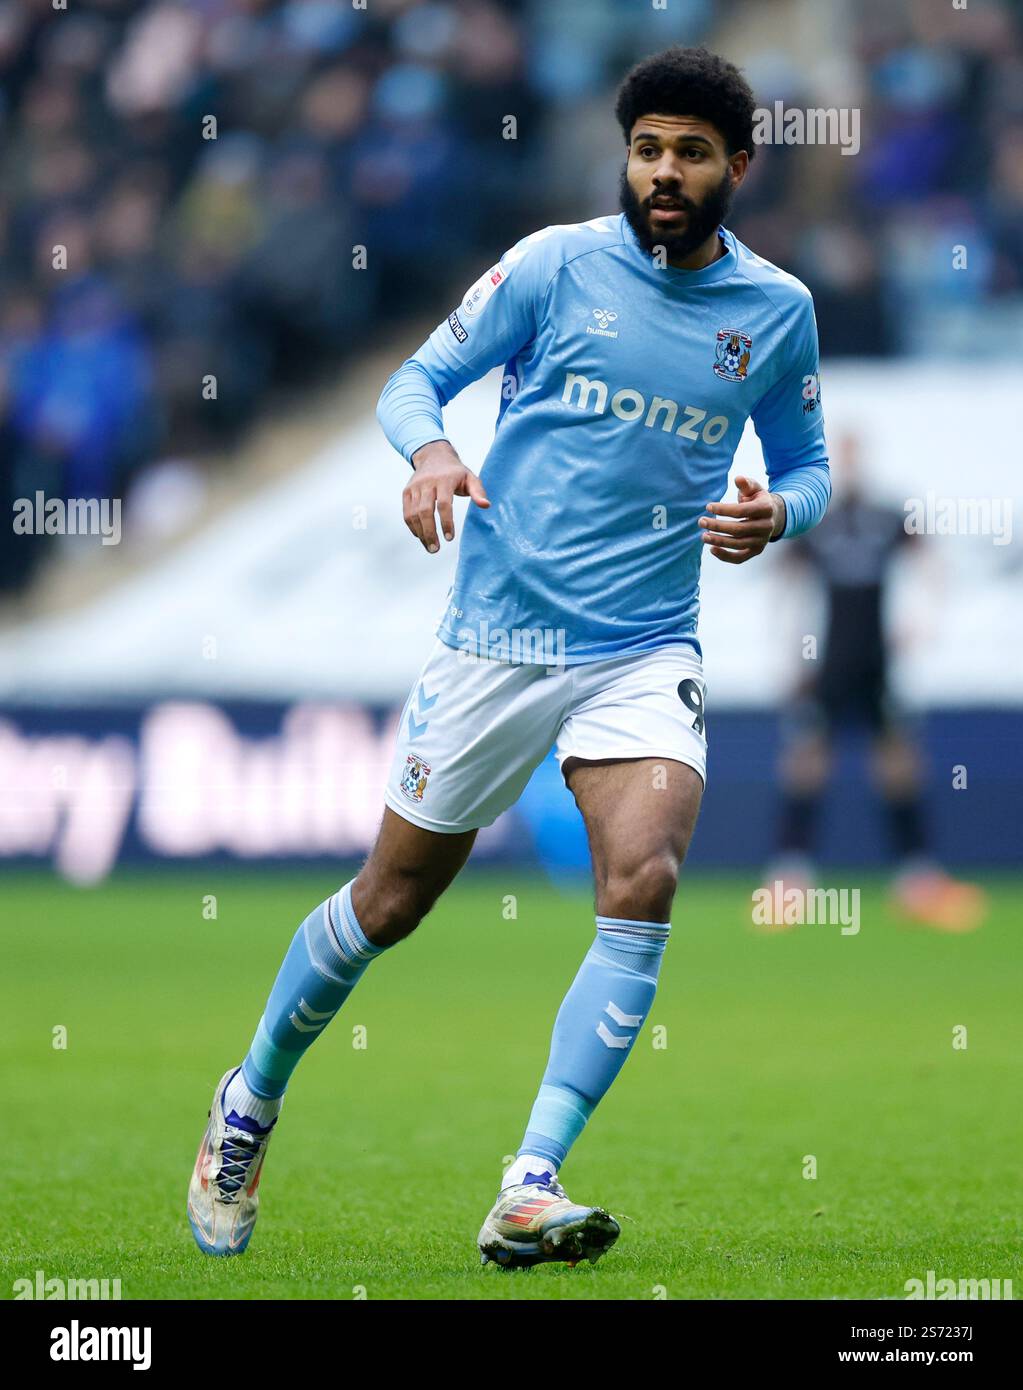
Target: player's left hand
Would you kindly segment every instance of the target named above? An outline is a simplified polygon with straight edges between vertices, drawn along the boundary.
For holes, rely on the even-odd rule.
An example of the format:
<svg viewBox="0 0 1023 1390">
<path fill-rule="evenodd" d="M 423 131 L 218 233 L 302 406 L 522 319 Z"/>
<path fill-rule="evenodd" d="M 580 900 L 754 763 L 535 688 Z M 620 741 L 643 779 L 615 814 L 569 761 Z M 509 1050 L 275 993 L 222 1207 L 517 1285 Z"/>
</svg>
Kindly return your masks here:
<svg viewBox="0 0 1023 1390">
<path fill-rule="evenodd" d="M 773 537 L 782 533 L 787 522 L 784 499 L 766 490 L 759 482 L 740 475 L 736 479 L 738 503 L 714 502 L 707 504 L 707 511 L 714 515 L 701 517 L 699 523 L 704 530 L 703 540 L 716 558 L 731 564 L 740 564 L 761 553 Z"/>
</svg>

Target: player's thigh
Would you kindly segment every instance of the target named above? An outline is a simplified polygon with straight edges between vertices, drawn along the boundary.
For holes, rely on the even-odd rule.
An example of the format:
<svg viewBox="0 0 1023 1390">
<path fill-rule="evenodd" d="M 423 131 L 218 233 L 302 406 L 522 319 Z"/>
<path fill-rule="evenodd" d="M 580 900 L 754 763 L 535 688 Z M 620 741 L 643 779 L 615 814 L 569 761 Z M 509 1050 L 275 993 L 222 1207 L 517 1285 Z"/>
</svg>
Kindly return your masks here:
<svg viewBox="0 0 1023 1390">
<path fill-rule="evenodd" d="M 352 891 L 352 905 L 361 927 L 371 941 L 378 942 L 408 934 L 449 886 L 467 861 L 477 834 L 475 830 L 449 834 L 430 831 L 403 818 L 387 807 L 375 843 L 365 864 L 357 876 Z"/>
<path fill-rule="evenodd" d="M 667 921 L 680 867 L 686 854 L 700 805 L 706 765 L 705 685 L 700 657 L 691 644 L 680 643 L 649 653 L 597 663 L 578 672 L 572 706 L 557 739 L 558 758 L 587 826 L 600 915 Z"/>
<path fill-rule="evenodd" d="M 649 920 L 667 920 L 681 867 L 689 847 L 702 799 L 703 779 L 694 766 L 661 756 L 623 760 L 586 761 L 576 757 L 567 759 L 562 769 L 586 825 L 593 865 L 598 914 Z"/>
<path fill-rule="evenodd" d="M 546 668 L 472 659 L 438 641 L 420 672 L 399 719 L 391 768 L 385 791 L 386 811 L 377 842 L 353 889 L 353 904 L 361 925 L 373 941 L 396 939 L 411 932 L 465 863 L 479 828 L 487 827 L 515 802 L 535 767 L 545 758 L 561 721 L 568 685 L 565 677 L 548 679 Z"/>
<path fill-rule="evenodd" d="M 784 789 L 793 796 L 810 796 L 820 791 L 828 779 L 831 768 L 831 753 L 827 725 L 813 728 L 801 728 L 794 732 L 786 732 L 778 761 L 778 771 Z"/>
</svg>

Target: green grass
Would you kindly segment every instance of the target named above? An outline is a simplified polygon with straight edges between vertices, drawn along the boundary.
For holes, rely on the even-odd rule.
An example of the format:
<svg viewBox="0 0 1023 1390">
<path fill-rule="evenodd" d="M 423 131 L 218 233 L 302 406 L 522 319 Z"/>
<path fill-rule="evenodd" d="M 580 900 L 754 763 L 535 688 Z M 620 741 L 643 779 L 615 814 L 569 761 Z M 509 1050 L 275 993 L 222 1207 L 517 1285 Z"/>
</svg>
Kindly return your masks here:
<svg viewBox="0 0 1023 1390">
<path fill-rule="evenodd" d="M 320 1298 L 611 1299 L 688 1298 L 902 1298 L 907 1278 L 1012 1278 L 1023 1291 L 1019 1235 L 1021 993 L 1017 881 L 992 882 L 993 915 L 980 931 L 960 938 L 904 928 L 886 914 L 881 882 L 864 883 L 860 934 L 812 925 L 769 938 L 748 928 L 750 884 L 738 877 L 684 880 L 654 1010 L 638 1045 L 562 1172 L 570 1194 L 623 1215 L 621 1241 L 599 1265 L 509 1273 L 479 1266 L 473 1240 L 498 1185 L 502 1157 L 516 1149 L 545 1061 L 553 1015 L 593 935 L 591 903 L 510 871 L 461 879 L 415 936 L 375 964 L 295 1075 L 261 1183 L 261 1217 L 247 1255 L 211 1261 L 193 1247 L 183 1201 L 214 1083 L 243 1054 L 296 923 L 341 880 L 216 870 L 200 874 L 125 874 L 95 890 L 79 891 L 38 875 L 7 875 L 0 902 L 4 959 L 1 1298 L 19 1277 L 120 1277 L 124 1298 Z M 203 919 L 204 894 L 217 893 L 218 920 Z M 501 914 L 506 893 L 518 894 L 517 921 Z M 968 1048 L 953 1050 L 954 1026 L 967 1025 Z M 804 1155 L 817 1156 L 817 1180 L 803 1178 Z M 66 1051 L 51 1045 L 56 1024 L 68 1028 Z M 352 1048 L 354 1025 L 368 1029 L 366 1050 Z M 654 1049 L 655 1026 L 667 1028 L 667 1047 Z"/>
</svg>

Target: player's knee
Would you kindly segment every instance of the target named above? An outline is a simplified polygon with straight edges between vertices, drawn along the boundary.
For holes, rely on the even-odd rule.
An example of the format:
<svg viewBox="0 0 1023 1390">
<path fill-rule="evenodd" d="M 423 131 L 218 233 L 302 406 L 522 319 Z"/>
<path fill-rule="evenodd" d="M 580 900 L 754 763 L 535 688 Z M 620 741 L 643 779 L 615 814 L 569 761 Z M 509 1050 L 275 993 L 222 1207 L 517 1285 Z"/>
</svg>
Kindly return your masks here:
<svg viewBox="0 0 1023 1390">
<path fill-rule="evenodd" d="M 612 867 L 598 886 L 597 901 L 599 915 L 639 921 L 667 921 L 677 884 L 679 865 L 678 859 L 670 851 L 665 850 L 648 854 L 630 863 Z"/>
<path fill-rule="evenodd" d="M 821 791 L 827 779 L 829 770 L 828 749 L 821 739 L 803 740 L 784 754 L 781 765 L 782 783 L 791 794 L 806 796 L 815 795 Z"/>
<path fill-rule="evenodd" d="M 359 914 L 360 926 L 367 937 L 374 945 L 391 945 L 411 934 L 434 905 L 438 895 L 434 886 L 422 876 L 412 873 L 391 872 L 372 881 Z"/>
<path fill-rule="evenodd" d="M 918 791 L 920 767 L 914 750 L 904 743 L 882 743 L 875 752 L 872 769 L 875 782 L 886 796 L 895 797 L 910 795 Z"/>
</svg>

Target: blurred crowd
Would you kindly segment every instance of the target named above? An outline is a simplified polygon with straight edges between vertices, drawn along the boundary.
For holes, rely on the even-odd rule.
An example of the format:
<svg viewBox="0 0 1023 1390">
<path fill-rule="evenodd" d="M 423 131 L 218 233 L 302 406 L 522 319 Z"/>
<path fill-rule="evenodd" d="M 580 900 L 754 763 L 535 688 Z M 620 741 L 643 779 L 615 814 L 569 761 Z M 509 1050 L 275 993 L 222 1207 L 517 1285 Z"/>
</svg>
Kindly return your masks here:
<svg viewBox="0 0 1023 1390">
<path fill-rule="evenodd" d="M 841 15 L 806 62 L 786 20 L 807 10 L 782 0 L 672 0 L 664 7 L 618 0 L 78 0 L 55 10 L 52 0 L 0 0 L 0 438 L 4 485 L 10 495 L 121 496 L 148 468 L 219 449 L 268 405 L 330 372 L 411 316 L 433 313 L 517 237 L 544 224 L 613 212 L 622 150 L 611 112 L 614 88 L 632 61 L 671 42 L 707 42 L 742 33 L 745 14 L 778 12 L 776 39 L 751 53 L 722 50 L 744 66 L 762 103 L 862 106 L 862 149 L 854 159 L 796 147 L 764 146 L 730 224 L 755 250 L 798 274 L 814 290 L 824 356 L 978 351 L 978 322 L 1019 339 L 1023 289 L 1023 60 L 1018 9 L 1007 0 L 971 0 L 965 13 L 936 0 L 873 0 L 819 9 Z M 25 582 L 35 548 L 13 546 L 0 543 L 0 588 Z M 968 273 L 953 268 L 952 244 L 968 248 Z"/>
<path fill-rule="evenodd" d="M 1016 0 L 971 0 L 964 10 L 942 0 L 859 0 L 836 8 L 843 15 L 845 48 L 820 64 L 797 67 L 791 54 L 764 53 L 746 64 L 758 98 L 765 105 L 778 98 L 794 106 L 853 105 L 861 110 L 861 148 L 854 158 L 794 147 L 767 148 L 733 220 L 737 233 L 761 254 L 796 273 L 813 291 L 824 356 L 915 355 L 976 360 L 979 344 L 992 334 L 1023 349 L 1023 16 Z"/>
</svg>

